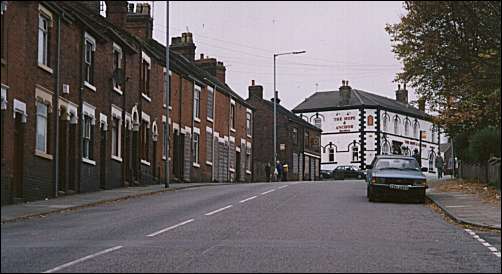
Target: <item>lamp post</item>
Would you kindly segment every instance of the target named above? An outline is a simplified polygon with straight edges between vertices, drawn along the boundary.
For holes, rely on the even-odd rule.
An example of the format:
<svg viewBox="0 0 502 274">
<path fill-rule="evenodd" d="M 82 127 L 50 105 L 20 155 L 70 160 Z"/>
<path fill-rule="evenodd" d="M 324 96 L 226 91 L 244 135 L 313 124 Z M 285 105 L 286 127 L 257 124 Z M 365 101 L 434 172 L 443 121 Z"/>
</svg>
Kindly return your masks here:
<svg viewBox="0 0 502 274">
<path fill-rule="evenodd" d="M 299 54 L 306 53 L 306 51 L 295 51 L 293 52 L 279 53 L 273 55 L 274 59 L 274 110 L 274 160 L 273 164 L 275 167 L 277 160 L 277 127 L 276 118 L 277 99 L 276 78 L 276 59 L 278 56 L 285 55 Z"/>
<path fill-rule="evenodd" d="M 164 127 L 165 132 L 164 133 L 164 139 L 166 155 L 165 166 L 164 165 L 165 173 L 165 178 L 164 187 L 169 189 L 169 130 L 170 132 L 169 123 L 169 106 L 170 90 L 169 71 L 170 73 L 169 66 L 170 68 L 169 59 L 169 0 L 166 3 L 166 45 L 165 58 L 166 64 L 165 85 L 165 94 L 166 116 L 166 123 Z"/>
</svg>

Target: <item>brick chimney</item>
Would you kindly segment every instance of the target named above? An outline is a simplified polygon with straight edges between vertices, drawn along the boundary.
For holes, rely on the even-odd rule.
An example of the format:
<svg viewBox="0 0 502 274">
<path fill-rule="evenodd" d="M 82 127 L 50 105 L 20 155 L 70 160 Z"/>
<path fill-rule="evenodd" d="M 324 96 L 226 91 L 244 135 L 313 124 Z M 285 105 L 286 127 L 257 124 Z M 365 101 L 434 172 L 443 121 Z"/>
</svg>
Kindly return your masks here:
<svg viewBox="0 0 502 274">
<path fill-rule="evenodd" d="M 399 84 L 398 83 L 398 88 L 396 91 L 396 100 L 399 102 L 406 104 L 408 104 L 408 92 L 406 89 L 406 84 L 404 84 L 404 89 L 401 89 L 401 85 Z"/>
<path fill-rule="evenodd" d="M 196 47 L 193 41 L 192 33 L 188 32 L 184 33 L 183 32 L 181 37 L 173 37 L 171 42 L 170 49 L 181 54 L 191 61 L 195 61 L 195 51 Z"/>
<path fill-rule="evenodd" d="M 223 63 L 218 61 L 214 58 L 204 58 L 204 54 L 201 54 L 201 59 L 195 60 L 195 64 L 215 77 L 222 82 L 225 83 L 225 75 L 226 69 Z"/>
<path fill-rule="evenodd" d="M 255 85 L 255 81 L 253 79 L 250 87 L 249 85 L 248 92 L 248 98 L 255 97 L 261 99 L 263 99 L 263 86 L 259 85 Z"/>
<path fill-rule="evenodd" d="M 107 8 L 106 13 L 106 18 L 113 24 L 121 28 L 125 28 L 128 12 L 128 5 L 127 1 L 106 1 Z"/>
<path fill-rule="evenodd" d="M 79 2 L 97 14 L 100 14 L 100 1 L 77 1 Z"/>
<path fill-rule="evenodd" d="M 125 29 L 140 38 L 147 40 L 152 38 L 153 26 L 153 19 L 150 14 L 151 9 L 149 3 L 140 3 L 136 4 L 134 11 L 134 4 L 130 3 L 128 7 L 128 13 L 127 13 Z"/>
<path fill-rule="evenodd" d="M 339 89 L 341 100 L 341 104 L 344 105 L 349 105 L 350 100 L 351 96 L 351 88 L 349 85 L 349 81 L 347 80 L 342 80 L 342 85 Z"/>
</svg>

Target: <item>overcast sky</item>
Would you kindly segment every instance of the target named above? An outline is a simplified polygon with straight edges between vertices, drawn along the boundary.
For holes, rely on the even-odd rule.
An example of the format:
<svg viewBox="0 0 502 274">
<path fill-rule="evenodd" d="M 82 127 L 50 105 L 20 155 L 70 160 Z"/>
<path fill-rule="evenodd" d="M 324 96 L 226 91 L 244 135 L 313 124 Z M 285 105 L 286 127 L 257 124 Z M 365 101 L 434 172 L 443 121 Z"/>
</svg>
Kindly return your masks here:
<svg viewBox="0 0 502 274">
<path fill-rule="evenodd" d="M 186 2 L 170 1 L 170 37 L 181 36 L 181 32 L 192 31 L 196 48 L 196 59 L 202 53 L 206 56 L 215 57 L 226 65 L 226 83 L 245 99 L 248 97 L 248 87 L 252 79 L 264 87 L 264 97 L 270 99 L 273 95 L 273 53 L 305 50 L 306 54 L 279 56 L 277 60 L 277 88 L 282 105 L 291 110 L 316 91 L 325 91 L 338 89 L 342 80 L 349 80 L 350 86 L 395 99 L 397 84 L 392 81 L 402 65 L 397 61 L 391 50 L 390 36 L 384 31 L 385 23 L 397 23 L 405 12 L 401 2 L 209 2 Z M 164 44 L 166 28 L 166 2 L 154 2 L 154 38 Z M 415 94 L 410 90 L 409 94 L 410 100 L 416 100 Z"/>
</svg>

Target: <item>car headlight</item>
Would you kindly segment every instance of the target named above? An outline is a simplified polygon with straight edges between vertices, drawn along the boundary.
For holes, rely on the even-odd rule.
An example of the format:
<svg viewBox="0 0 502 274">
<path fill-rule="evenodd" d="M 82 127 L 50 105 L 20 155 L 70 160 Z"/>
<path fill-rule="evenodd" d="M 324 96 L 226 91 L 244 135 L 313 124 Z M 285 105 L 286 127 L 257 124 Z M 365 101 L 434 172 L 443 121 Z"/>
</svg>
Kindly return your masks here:
<svg viewBox="0 0 502 274">
<path fill-rule="evenodd" d="M 426 179 L 421 179 L 419 180 L 415 180 L 414 183 L 415 186 L 425 186 L 426 184 Z"/>
</svg>

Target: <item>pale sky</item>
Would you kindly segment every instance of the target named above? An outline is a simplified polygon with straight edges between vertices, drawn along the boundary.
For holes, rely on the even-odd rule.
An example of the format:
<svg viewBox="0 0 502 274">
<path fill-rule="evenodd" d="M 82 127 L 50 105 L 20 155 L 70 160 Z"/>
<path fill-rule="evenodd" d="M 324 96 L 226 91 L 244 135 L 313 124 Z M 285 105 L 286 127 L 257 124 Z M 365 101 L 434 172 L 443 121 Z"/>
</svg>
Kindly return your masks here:
<svg viewBox="0 0 502 274">
<path fill-rule="evenodd" d="M 264 97 L 268 99 L 273 98 L 273 53 L 305 50 L 306 54 L 279 56 L 277 60 L 277 88 L 282 105 L 289 109 L 293 108 L 316 91 L 337 90 L 343 80 L 349 80 L 349 84 L 354 88 L 371 92 L 394 99 L 397 86 L 393 79 L 402 66 L 396 59 L 391 50 L 390 36 L 384 31 L 385 23 L 397 23 L 405 12 L 401 2 L 229 2 L 190 2 L 170 1 L 170 37 L 177 36 L 188 30 L 192 32 L 196 46 L 196 59 L 202 53 L 206 56 L 214 57 L 225 63 L 227 84 L 245 99 L 248 97 L 248 87 L 252 80 L 264 87 Z M 154 4 L 154 38 L 165 45 L 166 19 L 166 2 L 156 2 Z M 409 89 L 409 100 L 417 100 L 414 92 Z"/>
</svg>

